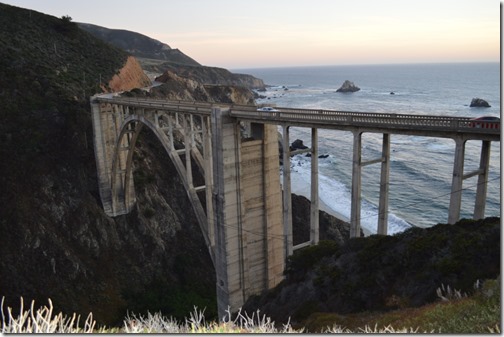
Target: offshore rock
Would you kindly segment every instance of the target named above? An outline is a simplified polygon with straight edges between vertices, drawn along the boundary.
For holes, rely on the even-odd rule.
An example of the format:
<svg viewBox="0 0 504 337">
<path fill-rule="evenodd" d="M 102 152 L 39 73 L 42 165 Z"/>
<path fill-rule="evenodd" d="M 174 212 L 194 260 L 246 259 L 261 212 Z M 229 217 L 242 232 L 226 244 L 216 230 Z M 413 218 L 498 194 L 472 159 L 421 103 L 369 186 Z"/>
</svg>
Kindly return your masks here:
<svg viewBox="0 0 504 337">
<path fill-rule="evenodd" d="M 344 92 L 342 93 L 351 92 L 355 92 L 360 90 L 360 88 L 355 85 L 352 81 L 346 80 L 345 81 L 343 84 L 336 92 Z"/>
<path fill-rule="evenodd" d="M 291 151 L 298 150 L 307 149 L 308 147 L 304 145 L 303 141 L 299 139 L 297 139 L 293 142 L 292 142 L 290 147 Z"/>
<path fill-rule="evenodd" d="M 471 102 L 470 107 L 491 107 L 487 101 L 483 99 L 477 98 L 473 98 Z"/>
</svg>

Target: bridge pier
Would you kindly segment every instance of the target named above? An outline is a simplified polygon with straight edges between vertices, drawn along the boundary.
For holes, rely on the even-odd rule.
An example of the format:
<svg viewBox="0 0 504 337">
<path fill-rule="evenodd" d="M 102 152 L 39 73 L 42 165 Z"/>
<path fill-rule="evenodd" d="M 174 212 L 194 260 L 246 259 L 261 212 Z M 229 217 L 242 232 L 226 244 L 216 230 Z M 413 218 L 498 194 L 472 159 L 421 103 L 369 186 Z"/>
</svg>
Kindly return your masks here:
<svg viewBox="0 0 504 337">
<path fill-rule="evenodd" d="M 362 167 L 361 163 L 362 143 L 362 131 L 357 130 L 353 132 L 354 141 L 353 144 L 352 177 L 351 202 L 350 230 L 350 236 L 351 238 L 360 236 L 360 230 L 361 198 L 361 173 Z"/>
<path fill-rule="evenodd" d="M 283 181 L 282 185 L 283 189 L 283 218 L 284 240 L 285 256 L 287 257 L 293 255 L 293 240 L 292 217 L 292 208 L 291 185 L 291 164 L 290 157 L 291 159 L 289 133 L 289 126 L 283 124 L 283 138 L 282 136 L 283 144 Z"/>
<path fill-rule="evenodd" d="M 290 166 L 290 158 L 291 156 L 289 134 L 289 126 L 283 125 L 283 142 L 282 144 L 283 150 L 283 220 L 285 253 L 288 258 L 296 250 L 311 245 L 319 244 L 319 205 L 318 152 L 318 128 L 311 128 L 311 146 L 310 150 L 302 150 L 296 151 L 293 153 L 306 152 L 311 152 L 311 167 L 310 206 L 310 240 L 293 246 L 292 213 L 291 183 Z"/>
<path fill-rule="evenodd" d="M 448 221 L 449 224 L 454 224 L 459 220 L 461 207 L 462 190 L 462 186 L 464 173 L 464 164 L 465 146 L 466 140 L 459 137 L 455 139 L 456 145 L 455 150 L 453 171 L 452 180 Z"/>
<path fill-rule="evenodd" d="M 362 167 L 376 163 L 381 163 L 380 192 L 378 212 L 377 234 L 387 235 L 388 225 L 388 211 L 389 189 L 390 155 L 390 134 L 383 133 L 382 154 L 380 158 L 363 162 L 362 159 L 362 131 L 357 130 L 353 132 L 354 139 L 353 152 L 352 189 L 351 204 L 350 233 L 350 237 L 359 237 L 361 228 L 361 190 L 362 184 L 361 180 L 362 172 Z"/>
<path fill-rule="evenodd" d="M 486 200 L 490 154 L 491 142 L 483 139 L 481 147 L 480 164 L 478 169 L 470 173 L 464 174 L 465 149 L 466 139 L 459 137 L 454 139 L 456 144 L 450 200 L 448 223 L 453 224 L 457 222 L 460 218 L 461 204 L 463 188 L 463 180 L 470 178 L 477 175 L 478 177 L 474 210 L 473 219 L 480 219 L 484 218 L 486 204 Z"/>
<path fill-rule="evenodd" d="M 318 244 L 319 240 L 319 191 L 318 168 L 318 128 L 312 128 L 312 132 L 311 143 L 312 146 L 311 151 L 311 190 L 310 225 L 310 241 L 312 245 Z"/>
<path fill-rule="evenodd" d="M 383 134 L 382 155 L 381 169 L 380 186 L 380 195 L 378 211 L 378 221 L 377 234 L 387 235 L 388 231 L 388 220 L 389 190 L 389 184 L 390 162 L 390 134 Z"/>
<path fill-rule="evenodd" d="M 242 143 L 237 120 L 228 116 L 228 110 L 213 108 L 212 113 L 212 151 L 214 155 L 213 167 L 214 171 L 214 190 L 215 262 L 217 278 L 217 293 L 219 317 L 224 317 L 228 309 L 235 311 L 242 307 L 248 297 L 274 287 L 283 279 L 284 261 L 282 218 L 278 211 L 281 206 L 278 154 L 278 137 L 275 125 L 253 125 L 255 139 Z"/>
<path fill-rule="evenodd" d="M 478 178 L 476 194 L 476 198 L 474 210 L 474 219 L 476 220 L 484 218 L 486 203 L 487 188 L 490 159 L 491 141 L 482 141 L 481 153 L 479 170 L 478 174 Z"/>
</svg>

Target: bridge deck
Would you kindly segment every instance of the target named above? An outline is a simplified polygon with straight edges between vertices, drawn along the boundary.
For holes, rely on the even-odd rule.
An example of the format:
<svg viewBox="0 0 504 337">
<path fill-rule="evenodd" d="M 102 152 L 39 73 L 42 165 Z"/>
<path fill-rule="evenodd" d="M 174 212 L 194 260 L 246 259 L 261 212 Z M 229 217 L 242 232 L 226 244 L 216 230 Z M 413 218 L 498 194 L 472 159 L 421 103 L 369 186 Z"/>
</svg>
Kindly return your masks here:
<svg viewBox="0 0 504 337">
<path fill-rule="evenodd" d="M 481 128 L 474 124 L 471 118 L 429 115 L 418 115 L 387 113 L 359 112 L 328 110 L 300 109 L 277 107 L 275 112 L 258 111 L 256 106 L 200 102 L 178 101 L 170 101 L 155 99 L 123 98 L 116 97 L 112 98 L 99 97 L 97 101 L 132 106 L 149 109 L 165 110 L 203 115 L 210 115 L 212 108 L 217 107 L 229 108 L 231 116 L 248 121 L 272 124 L 314 128 L 333 129 L 351 131 L 358 129 L 364 132 L 369 132 L 414 135 L 430 137 L 453 138 L 459 135 L 463 135 L 465 139 L 473 139 L 495 141 L 500 141 L 500 122 L 488 122 L 489 128 Z"/>
</svg>

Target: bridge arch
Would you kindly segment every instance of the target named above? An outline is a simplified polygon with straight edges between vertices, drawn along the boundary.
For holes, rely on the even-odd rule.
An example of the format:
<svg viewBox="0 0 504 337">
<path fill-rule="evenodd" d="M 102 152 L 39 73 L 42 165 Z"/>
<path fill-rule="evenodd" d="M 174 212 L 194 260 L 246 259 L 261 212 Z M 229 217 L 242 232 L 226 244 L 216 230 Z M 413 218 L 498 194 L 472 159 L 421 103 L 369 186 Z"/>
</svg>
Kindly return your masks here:
<svg viewBox="0 0 504 337">
<path fill-rule="evenodd" d="M 174 165 L 182 181 L 188 197 L 193 209 L 204 238 L 212 260 L 214 263 L 214 256 L 212 239 L 209 234 L 209 222 L 204 208 L 194 188 L 189 182 L 186 169 L 177 151 L 173 148 L 170 140 L 166 133 L 153 121 L 143 116 L 134 114 L 127 116 L 121 124 L 119 133 L 115 143 L 112 157 L 111 176 L 112 207 L 114 211 L 119 207 L 124 207 L 128 213 L 135 202 L 133 172 L 132 167 L 134 150 L 139 136 L 144 127 L 149 128 L 160 142 Z"/>
</svg>

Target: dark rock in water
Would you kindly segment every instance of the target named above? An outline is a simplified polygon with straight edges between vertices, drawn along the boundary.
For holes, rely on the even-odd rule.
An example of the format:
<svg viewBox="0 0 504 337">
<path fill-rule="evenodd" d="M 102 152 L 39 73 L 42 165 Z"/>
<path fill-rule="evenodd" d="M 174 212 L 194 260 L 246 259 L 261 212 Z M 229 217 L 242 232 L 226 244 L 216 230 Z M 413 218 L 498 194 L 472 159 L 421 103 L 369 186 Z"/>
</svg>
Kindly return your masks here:
<svg viewBox="0 0 504 337">
<path fill-rule="evenodd" d="M 318 158 L 321 159 L 327 158 L 329 155 L 327 154 L 323 155 L 319 155 Z M 311 157 L 311 153 L 308 153 L 304 156 L 308 157 Z"/>
<path fill-rule="evenodd" d="M 351 92 L 355 92 L 360 90 L 360 88 L 358 87 L 352 82 L 348 80 L 345 80 L 345 82 L 343 84 L 336 92 L 344 92 L 342 93 Z"/>
<path fill-rule="evenodd" d="M 298 139 L 296 139 L 291 145 L 291 149 L 296 150 L 303 149 L 307 149 L 308 147 L 304 145 L 302 140 Z"/>
<path fill-rule="evenodd" d="M 491 107 L 487 101 L 483 99 L 477 98 L 473 98 L 470 104 L 470 107 Z"/>
<path fill-rule="evenodd" d="M 390 95 L 395 95 L 395 92 L 392 91 L 391 93 L 390 91 Z"/>
</svg>

